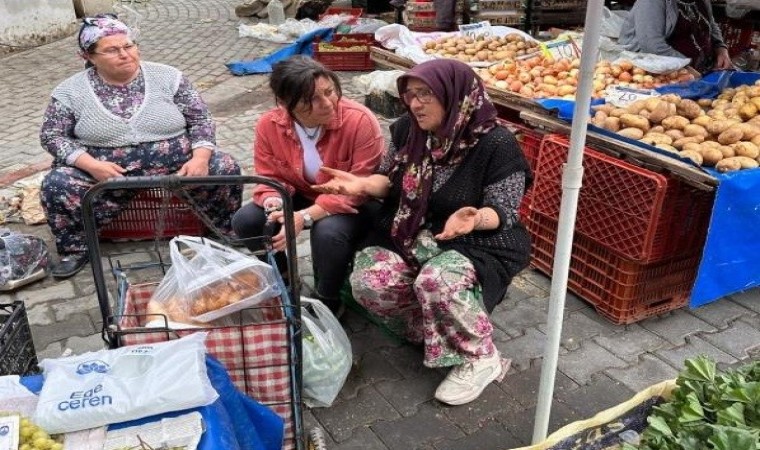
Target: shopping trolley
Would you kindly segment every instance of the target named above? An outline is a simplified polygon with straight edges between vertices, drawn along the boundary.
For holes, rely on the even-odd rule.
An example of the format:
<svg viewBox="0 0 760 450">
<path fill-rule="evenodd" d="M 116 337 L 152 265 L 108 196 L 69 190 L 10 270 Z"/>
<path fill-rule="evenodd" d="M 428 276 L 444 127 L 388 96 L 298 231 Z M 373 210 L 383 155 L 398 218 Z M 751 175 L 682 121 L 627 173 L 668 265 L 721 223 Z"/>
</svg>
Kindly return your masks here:
<svg viewBox="0 0 760 450">
<path fill-rule="evenodd" d="M 202 212 L 193 198 L 193 189 L 210 186 L 263 184 L 275 189 L 283 200 L 284 224 L 286 240 L 286 283 L 278 270 L 274 271 L 282 294 L 245 311 L 246 321 L 241 320 L 244 314 L 237 315 L 239 321 L 201 329 L 208 333 L 206 344 L 209 353 L 219 359 L 238 388 L 260 403 L 268 406 L 281 416 L 285 423 L 285 449 L 324 449 L 324 437 L 319 427 L 305 433 L 303 424 L 301 327 L 300 312 L 300 286 L 297 264 L 292 200 L 283 186 L 274 180 L 257 176 L 221 176 L 191 177 L 162 176 L 158 177 L 133 177 L 113 179 L 96 184 L 84 195 L 82 207 L 85 232 L 100 311 L 103 319 L 102 336 L 109 347 L 160 342 L 197 332 L 198 328 L 169 327 L 169 318 L 162 314 L 149 314 L 147 307 L 150 297 L 169 267 L 167 229 L 172 229 L 164 212 L 179 201 L 186 204 L 217 240 L 228 246 L 237 244 L 214 227 L 211 219 Z M 97 199 L 106 192 L 130 197 L 146 190 L 161 191 L 164 204 L 158 209 L 152 241 L 137 243 L 133 241 L 103 244 L 103 248 L 111 248 L 107 258 L 102 254 L 94 210 Z M 271 248 L 271 231 L 258 238 L 264 246 L 263 254 L 269 264 L 279 270 Z M 110 270 L 114 281 L 108 282 L 105 270 Z M 150 321 L 154 322 L 151 327 L 144 326 Z M 161 322 L 155 327 L 156 317 Z M 109 267 L 103 267 L 106 258 Z"/>
</svg>

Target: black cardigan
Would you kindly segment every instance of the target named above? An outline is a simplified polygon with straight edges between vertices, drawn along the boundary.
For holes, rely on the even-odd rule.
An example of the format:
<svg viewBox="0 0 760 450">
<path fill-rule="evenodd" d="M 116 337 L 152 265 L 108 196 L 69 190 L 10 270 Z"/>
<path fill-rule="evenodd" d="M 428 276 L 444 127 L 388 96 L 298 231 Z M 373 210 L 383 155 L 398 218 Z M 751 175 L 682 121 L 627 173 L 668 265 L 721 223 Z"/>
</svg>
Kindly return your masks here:
<svg viewBox="0 0 760 450">
<path fill-rule="evenodd" d="M 449 216 L 463 206 L 491 207 L 498 213 L 501 225 L 497 230 L 476 231 L 451 240 L 437 242 L 442 250 L 457 250 L 472 261 L 483 290 L 483 300 L 488 313 L 501 302 L 513 277 L 528 265 L 530 257 L 530 241 L 528 233 L 524 226 L 518 222 L 508 227 L 507 212 L 496 206 L 483 203 L 483 188 L 504 179 L 517 172 L 525 172 L 527 187 L 533 180 L 529 167 L 513 134 L 504 128 L 498 126 L 482 137 L 444 184 L 430 196 L 425 228 L 429 228 L 434 235 L 441 232 Z M 402 170 L 398 170 L 392 181 L 392 187 L 381 208 L 369 245 L 379 245 L 398 252 L 390 238 L 390 230 L 399 202 Z M 406 141 L 411 120 L 405 114 L 391 126 L 392 141 L 399 150 Z"/>
</svg>

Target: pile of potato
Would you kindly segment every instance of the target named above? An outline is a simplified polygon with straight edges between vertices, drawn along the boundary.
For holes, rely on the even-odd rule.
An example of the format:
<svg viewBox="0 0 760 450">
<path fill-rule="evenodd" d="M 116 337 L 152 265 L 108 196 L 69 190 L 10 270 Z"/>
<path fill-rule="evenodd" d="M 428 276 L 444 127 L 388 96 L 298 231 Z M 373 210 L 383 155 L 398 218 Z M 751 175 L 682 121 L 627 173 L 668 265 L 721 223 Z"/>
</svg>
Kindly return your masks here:
<svg viewBox="0 0 760 450">
<path fill-rule="evenodd" d="M 476 71 L 486 84 L 502 90 L 511 91 L 530 98 L 548 98 L 552 97 L 574 99 L 578 80 L 580 62 L 579 58 L 567 59 L 554 59 L 535 56 L 517 61 L 507 61 Z M 613 64 L 608 61 L 601 61 L 595 66 L 592 97 L 603 97 L 608 86 L 614 85 L 624 87 L 649 89 L 672 83 L 684 82 L 694 80 L 693 74 L 684 69 L 661 75 L 649 73 L 627 61 Z"/>
<path fill-rule="evenodd" d="M 514 59 L 520 56 L 527 55 L 539 51 L 539 45 L 537 41 L 527 40 L 519 34 L 511 34 L 501 37 L 486 37 L 482 36 L 474 37 L 467 36 L 449 37 L 442 37 L 436 40 L 425 43 L 423 47 L 426 53 L 457 59 L 464 62 L 495 62 Z"/>
<path fill-rule="evenodd" d="M 593 107 L 595 112 L 591 120 L 593 124 L 622 135 L 686 157 L 700 165 L 712 167 L 721 172 L 757 168 L 760 164 L 760 80 L 755 85 L 726 89 L 715 99 L 688 100 L 672 94 L 637 101 L 624 108 L 616 108 L 609 104 Z"/>
</svg>

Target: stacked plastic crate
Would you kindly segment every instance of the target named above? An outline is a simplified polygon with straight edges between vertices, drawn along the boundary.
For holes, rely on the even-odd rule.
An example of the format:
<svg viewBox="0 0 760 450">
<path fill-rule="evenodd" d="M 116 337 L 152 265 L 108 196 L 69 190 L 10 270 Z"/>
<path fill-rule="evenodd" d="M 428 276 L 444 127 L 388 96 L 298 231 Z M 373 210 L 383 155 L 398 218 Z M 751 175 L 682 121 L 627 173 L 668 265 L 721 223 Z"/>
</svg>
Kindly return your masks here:
<svg viewBox="0 0 760 450">
<path fill-rule="evenodd" d="M 473 14 L 473 22 L 487 21 L 492 25 L 497 25 L 515 27 L 522 27 L 524 24 L 525 12 L 523 0 L 479 0 L 473 4 L 474 9 Z"/>
<path fill-rule="evenodd" d="M 568 284 L 569 289 L 592 304 L 600 314 L 617 324 L 631 323 L 687 305 L 700 260 L 712 208 L 713 194 L 693 188 L 674 178 L 648 170 L 587 148 L 584 152 L 584 176 L 579 198 Z M 565 137 L 551 134 L 543 139 L 536 169 L 536 175 L 527 222 L 533 241 L 532 265 L 548 275 L 552 270 L 562 189 L 561 182 L 562 168 L 567 159 L 569 144 Z"/>
<path fill-rule="evenodd" d="M 526 28 L 534 31 L 551 27 L 568 28 L 583 26 L 585 19 L 587 0 L 527 0 L 526 9 L 528 10 L 527 19 L 529 23 Z"/>
<path fill-rule="evenodd" d="M 410 30 L 420 32 L 431 32 L 439 30 L 436 21 L 436 14 L 434 2 L 431 0 L 429 1 L 419 0 L 417 1 L 407 1 L 404 8 L 403 15 L 403 19 L 404 23 Z M 463 2 L 457 0 L 456 9 L 456 16 L 457 24 L 462 24 L 462 6 Z"/>
</svg>

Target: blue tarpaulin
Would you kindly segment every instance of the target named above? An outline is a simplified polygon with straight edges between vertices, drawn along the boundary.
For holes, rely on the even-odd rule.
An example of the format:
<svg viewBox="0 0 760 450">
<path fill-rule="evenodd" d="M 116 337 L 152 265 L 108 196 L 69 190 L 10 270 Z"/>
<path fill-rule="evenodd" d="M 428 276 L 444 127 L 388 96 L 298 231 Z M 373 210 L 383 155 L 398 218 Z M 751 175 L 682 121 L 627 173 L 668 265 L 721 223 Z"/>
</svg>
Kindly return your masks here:
<svg viewBox="0 0 760 450">
<path fill-rule="evenodd" d="M 269 73 L 272 71 L 272 65 L 293 55 L 300 54 L 311 56 L 313 55 L 312 44 L 318 39 L 325 41 L 329 41 L 332 37 L 334 29 L 330 28 L 320 28 L 309 33 L 299 38 L 296 42 L 285 47 L 263 58 L 249 61 L 237 61 L 226 64 L 231 73 L 238 76 L 245 75 Z"/>
<path fill-rule="evenodd" d="M 717 178 L 719 182 L 717 190 L 706 242 L 689 306 L 696 307 L 760 285 L 760 169 L 751 169 L 722 175 L 711 168 L 701 168 Z M 685 98 L 714 98 L 725 88 L 751 84 L 760 79 L 760 73 L 722 71 L 712 73 L 699 80 L 684 84 L 665 86 L 657 89 L 661 94 L 672 93 Z M 559 118 L 572 121 L 575 102 L 561 99 L 542 99 L 536 101 L 544 108 L 557 111 Z M 691 161 L 643 143 L 597 127 L 590 125 L 588 129 L 643 148 L 691 163 Z"/>
<path fill-rule="evenodd" d="M 159 420 L 163 418 L 179 416 L 196 410 L 203 416 L 205 431 L 200 441 L 199 450 L 281 450 L 284 434 L 283 420 L 275 413 L 239 392 L 232 382 L 223 366 L 215 359 L 207 357 L 207 372 L 210 380 L 220 397 L 209 406 L 169 413 L 137 420 L 111 425 L 110 428 L 118 429 Z M 34 393 L 39 393 L 44 381 L 42 375 L 21 377 L 21 383 Z"/>
</svg>

